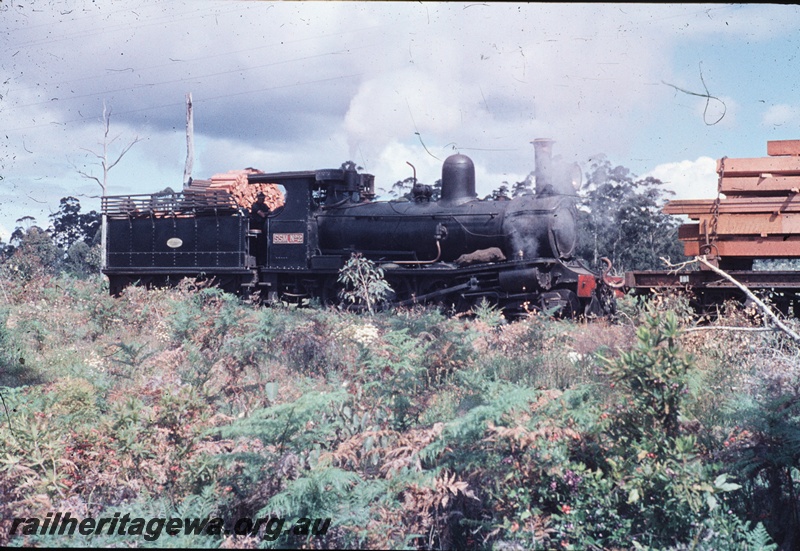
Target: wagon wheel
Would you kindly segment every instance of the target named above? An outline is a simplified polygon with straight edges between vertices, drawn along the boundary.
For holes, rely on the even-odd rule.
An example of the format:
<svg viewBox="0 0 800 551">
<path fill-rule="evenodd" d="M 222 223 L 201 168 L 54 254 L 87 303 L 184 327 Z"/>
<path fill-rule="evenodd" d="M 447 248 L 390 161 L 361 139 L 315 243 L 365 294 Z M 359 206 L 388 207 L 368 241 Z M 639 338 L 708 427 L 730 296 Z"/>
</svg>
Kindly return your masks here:
<svg viewBox="0 0 800 551">
<path fill-rule="evenodd" d="M 395 304 L 408 300 L 420 295 L 419 284 L 416 277 L 406 276 L 399 276 L 397 277 L 391 277 L 387 278 L 387 281 L 391 287 L 393 292 L 389 302 Z"/>
<path fill-rule="evenodd" d="M 288 279 L 279 283 L 279 300 L 288 304 L 292 304 L 301 305 L 303 300 L 311 297 L 307 289 L 299 280 L 293 279 Z"/>
<path fill-rule="evenodd" d="M 115 297 L 119 297 L 122 293 L 124 289 L 128 286 L 132 284 L 131 278 L 124 276 L 109 276 L 109 293 Z"/>
<path fill-rule="evenodd" d="M 338 278 L 333 275 L 321 278 L 319 292 L 319 297 L 323 307 L 328 307 L 337 305 L 340 302 L 339 297 L 339 289 Z"/>
<path fill-rule="evenodd" d="M 238 293 L 240 291 L 241 279 L 239 276 L 233 275 L 223 274 L 216 277 L 216 286 L 220 288 L 224 291 L 234 294 Z"/>
<path fill-rule="evenodd" d="M 572 291 L 567 289 L 557 289 L 552 292 L 548 293 L 542 293 L 537 301 L 536 308 L 543 312 L 550 310 L 553 305 L 548 302 L 548 298 L 552 298 L 553 292 L 558 295 L 558 301 L 562 303 L 560 307 L 555 311 L 554 316 L 558 318 L 573 318 L 583 313 L 580 301 L 576 294 Z"/>
</svg>

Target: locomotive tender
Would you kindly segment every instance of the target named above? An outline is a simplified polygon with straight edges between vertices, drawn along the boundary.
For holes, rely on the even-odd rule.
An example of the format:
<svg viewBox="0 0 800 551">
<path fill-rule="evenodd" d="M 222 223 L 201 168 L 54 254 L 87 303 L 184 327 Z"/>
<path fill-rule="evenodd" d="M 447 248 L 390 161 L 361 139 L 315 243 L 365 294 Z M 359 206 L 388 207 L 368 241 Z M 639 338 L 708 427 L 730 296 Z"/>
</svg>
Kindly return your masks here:
<svg viewBox="0 0 800 551">
<path fill-rule="evenodd" d="M 483 298 L 512 315 L 535 309 L 555 310 L 564 315 L 607 315 L 614 310 L 613 293 L 601 277 L 573 257 L 577 238 L 574 183 L 564 168 L 552 161 L 552 140 L 534 140 L 536 188 L 533 193 L 508 199 L 476 200 L 474 164 L 463 154 L 450 155 L 443 163 L 440 199 L 432 200 L 430 186 L 414 185 L 411 201 L 374 201 L 374 177 L 350 168 L 248 175 L 249 184 L 276 184 L 285 190 L 284 205 L 272 211 L 262 227 L 251 227 L 247 209 L 238 206 L 228 193 L 164 193 L 151 195 L 104 197 L 102 206 L 106 221 L 106 261 L 103 271 L 109 278 L 111 294 L 119 294 L 128 284 L 165 285 L 186 277 L 211 279 L 224 289 L 241 294 L 258 293 L 267 301 L 313 298 L 336 303 L 338 271 L 355 252 L 380 264 L 394 292 L 391 302 L 400 306 L 434 301 L 464 312 Z"/>
</svg>

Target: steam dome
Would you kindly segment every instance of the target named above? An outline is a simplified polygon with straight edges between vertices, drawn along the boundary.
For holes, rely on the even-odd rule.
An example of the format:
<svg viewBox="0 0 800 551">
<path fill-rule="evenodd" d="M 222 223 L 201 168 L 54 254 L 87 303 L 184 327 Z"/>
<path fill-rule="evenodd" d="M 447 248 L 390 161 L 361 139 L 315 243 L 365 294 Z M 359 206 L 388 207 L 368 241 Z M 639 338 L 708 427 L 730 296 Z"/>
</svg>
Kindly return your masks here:
<svg viewBox="0 0 800 551">
<path fill-rule="evenodd" d="M 475 184 L 475 171 L 473 162 L 468 156 L 460 154 L 456 154 L 449 157 L 444 161 L 442 171 L 442 180 L 441 201 L 458 204 L 469 201 L 476 197 Z"/>
</svg>

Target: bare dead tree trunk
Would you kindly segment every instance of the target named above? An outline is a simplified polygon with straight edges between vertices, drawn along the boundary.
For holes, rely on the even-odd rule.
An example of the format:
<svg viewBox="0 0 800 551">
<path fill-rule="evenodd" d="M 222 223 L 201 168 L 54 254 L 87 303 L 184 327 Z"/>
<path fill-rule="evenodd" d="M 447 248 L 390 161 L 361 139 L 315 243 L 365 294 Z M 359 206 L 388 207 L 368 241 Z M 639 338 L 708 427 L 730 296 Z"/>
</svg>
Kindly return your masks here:
<svg viewBox="0 0 800 551">
<path fill-rule="evenodd" d="M 109 162 L 108 157 L 108 151 L 109 147 L 119 136 L 109 139 L 110 129 L 111 111 L 104 100 L 103 105 L 102 123 L 104 128 L 103 141 L 98 143 L 102 148 L 102 152 L 98 152 L 84 148 L 81 149 L 90 153 L 99 159 L 103 172 L 102 179 L 78 169 L 78 173 L 85 178 L 93 180 L 101 187 L 101 203 L 106 196 L 108 181 L 108 175 L 111 169 L 115 167 L 123 157 L 135 144 L 141 140 L 138 136 L 125 146 L 113 162 Z M 107 218 L 103 209 L 101 208 L 102 213 L 101 218 L 101 260 L 102 268 L 106 268 L 107 258 L 106 248 Z"/>
<path fill-rule="evenodd" d="M 193 114 L 192 97 L 191 93 L 187 93 L 186 97 L 187 109 L 186 138 L 187 136 L 187 155 L 184 173 L 184 187 L 188 186 L 192 174 L 194 153 L 193 134 Z"/>
<path fill-rule="evenodd" d="M 102 193 L 101 196 L 101 269 L 107 268 L 107 216 L 102 204 L 106 196 L 108 175 L 109 168 L 107 160 L 108 138 L 110 127 L 110 112 L 107 108 L 105 100 L 103 103 L 103 113 L 104 135 L 102 146 L 103 148 L 101 163 L 103 170 L 103 176 L 101 186 Z"/>
</svg>

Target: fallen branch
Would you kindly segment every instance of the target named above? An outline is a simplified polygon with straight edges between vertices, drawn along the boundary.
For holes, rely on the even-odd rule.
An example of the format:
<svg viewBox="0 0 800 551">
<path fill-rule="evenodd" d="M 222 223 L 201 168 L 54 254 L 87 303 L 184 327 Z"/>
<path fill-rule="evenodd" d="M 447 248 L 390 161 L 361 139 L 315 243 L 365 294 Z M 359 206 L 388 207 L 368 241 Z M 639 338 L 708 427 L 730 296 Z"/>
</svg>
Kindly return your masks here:
<svg viewBox="0 0 800 551">
<path fill-rule="evenodd" d="M 684 332 L 693 332 L 700 331 L 719 330 L 740 331 L 747 332 L 771 332 L 777 330 L 772 327 L 748 327 L 726 326 L 704 326 L 702 327 L 693 327 L 684 329 Z"/>
<path fill-rule="evenodd" d="M 705 256 L 695 256 L 694 260 L 708 268 L 733 284 L 743 292 L 765 315 L 769 319 L 782 331 L 796 342 L 800 344 L 800 335 L 794 331 L 784 323 L 780 319 L 772 310 L 772 309 L 754 294 L 744 285 L 722 270 L 708 261 Z M 674 267 L 667 259 L 661 258 L 669 267 Z"/>
<path fill-rule="evenodd" d="M 670 269 L 668 273 L 673 274 L 678 273 L 682 269 L 687 267 L 692 264 L 696 263 L 696 260 L 692 259 L 682 262 L 678 264 L 674 264 L 667 258 L 661 256 L 661 259 Z"/>
</svg>

